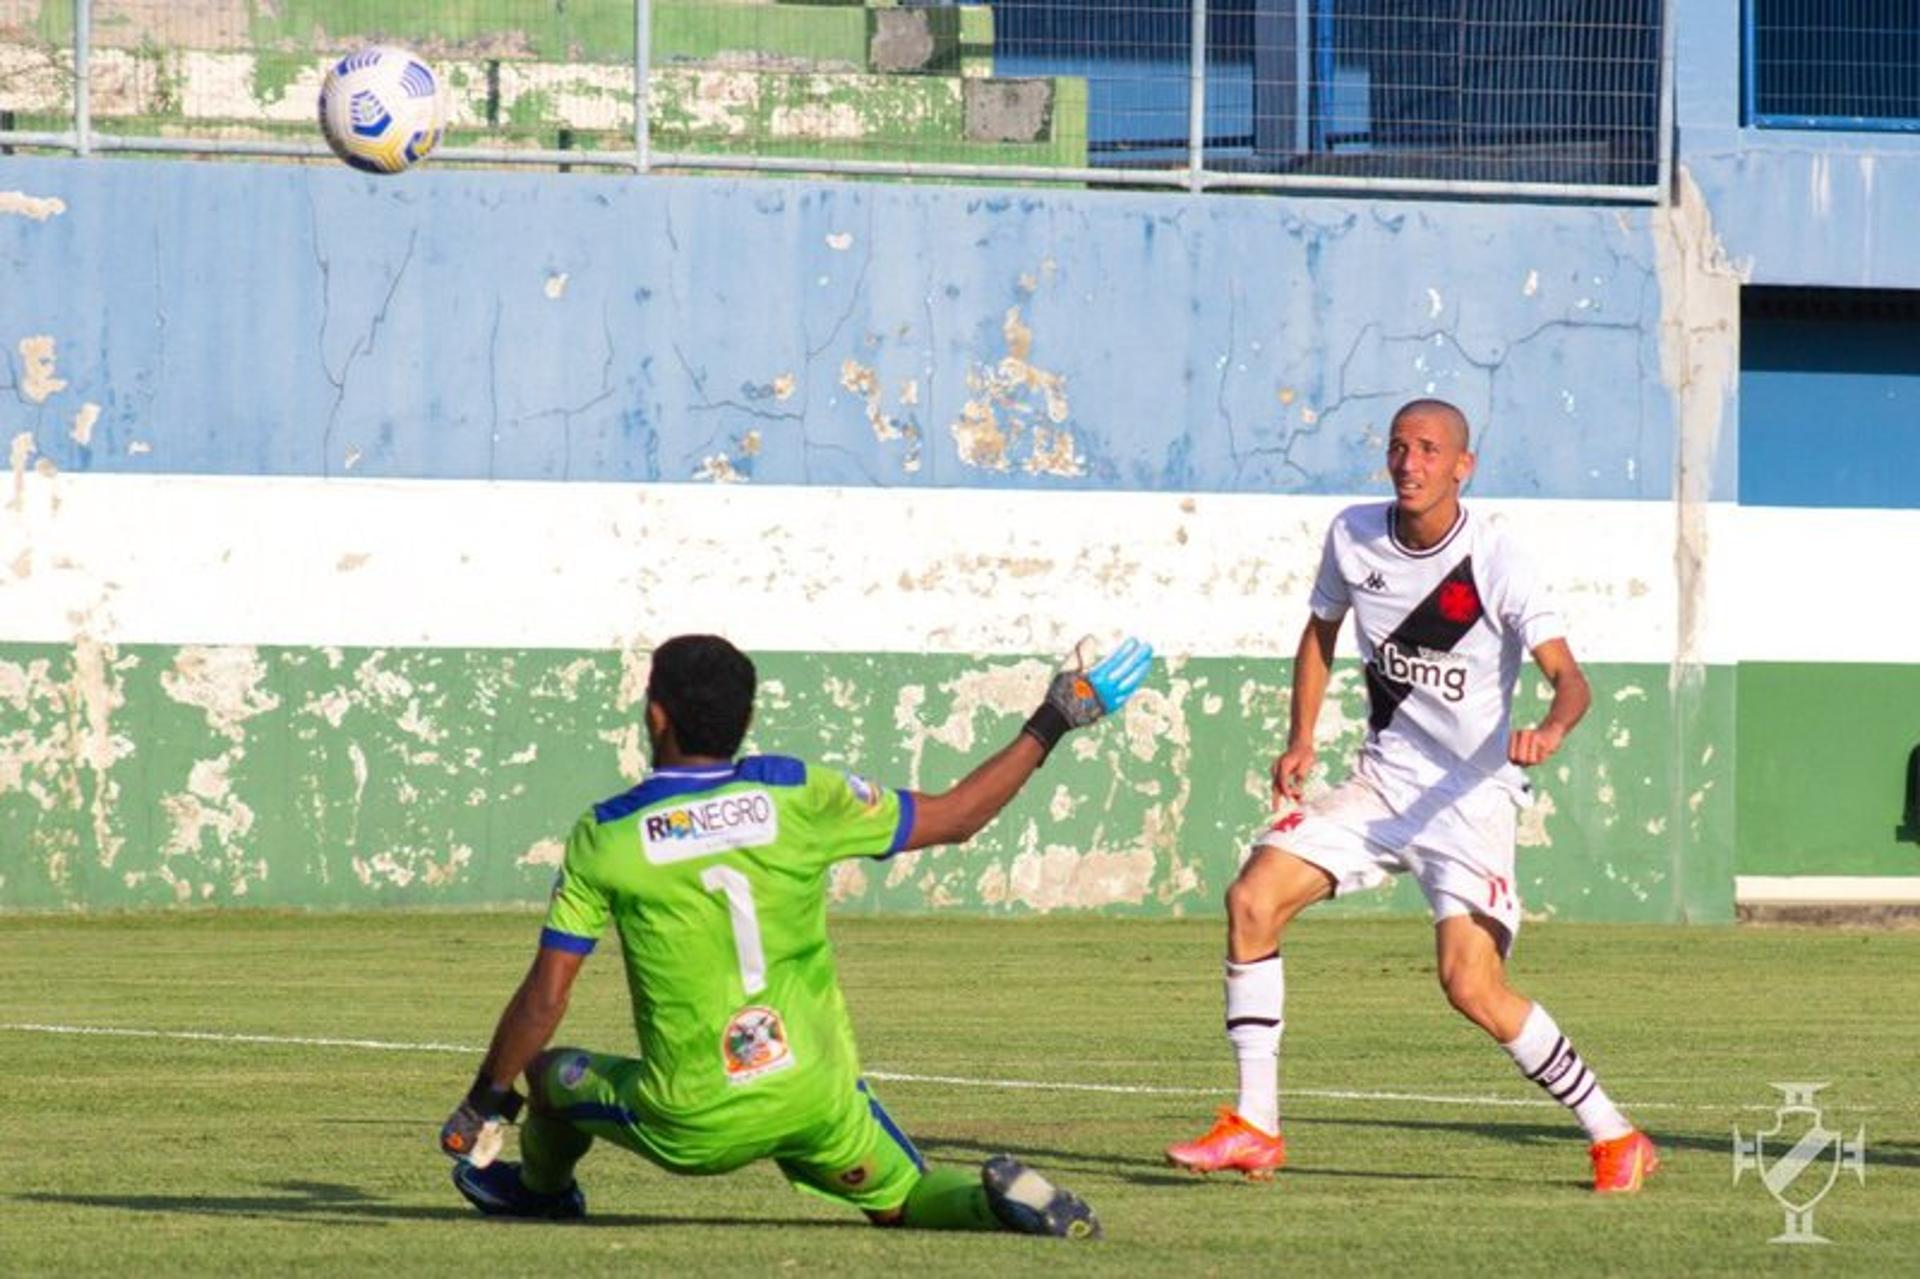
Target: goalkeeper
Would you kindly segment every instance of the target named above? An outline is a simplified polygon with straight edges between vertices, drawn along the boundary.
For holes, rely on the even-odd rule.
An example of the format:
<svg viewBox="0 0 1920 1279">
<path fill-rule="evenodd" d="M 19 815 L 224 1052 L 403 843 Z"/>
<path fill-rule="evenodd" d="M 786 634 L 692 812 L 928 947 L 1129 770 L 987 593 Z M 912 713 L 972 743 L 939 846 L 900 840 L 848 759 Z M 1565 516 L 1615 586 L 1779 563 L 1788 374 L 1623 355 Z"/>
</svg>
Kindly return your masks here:
<svg viewBox="0 0 1920 1279">
<path fill-rule="evenodd" d="M 533 964 L 502 1014 L 472 1088 L 440 1131 L 457 1189 L 483 1214 L 558 1219 L 585 1215 L 573 1168 L 600 1137 L 680 1174 L 718 1174 L 771 1158 L 795 1185 L 863 1211 L 877 1224 L 1092 1238 L 1100 1227 L 1087 1205 L 1006 1155 L 989 1158 L 978 1171 L 929 1167 L 860 1078 L 859 1060 L 826 934 L 825 879 L 833 862 L 968 840 L 1013 798 L 1063 735 L 1119 708 L 1147 676 L 1152 649 L 1132 639 L 1095 667 L 1061 670 L 1019 735 L 944 794 L 915 794 L 780 756 L 735 757 L 751 718 L 756 671 L 726 639 L 692 634 L 667 641 L 654 653 L 644 713 L 654 768 L 636 788 L 596 806 L 573 827 Z M 549 1045 L 581 965 L 610 921 L 620 938 L 641 1054 L 636 1058 Z M 523 1107 L 513 1082 L 524 1073 L 528 1087 L 518 1164 L 497 1159 L 504 1127 Z"/>
</svg>

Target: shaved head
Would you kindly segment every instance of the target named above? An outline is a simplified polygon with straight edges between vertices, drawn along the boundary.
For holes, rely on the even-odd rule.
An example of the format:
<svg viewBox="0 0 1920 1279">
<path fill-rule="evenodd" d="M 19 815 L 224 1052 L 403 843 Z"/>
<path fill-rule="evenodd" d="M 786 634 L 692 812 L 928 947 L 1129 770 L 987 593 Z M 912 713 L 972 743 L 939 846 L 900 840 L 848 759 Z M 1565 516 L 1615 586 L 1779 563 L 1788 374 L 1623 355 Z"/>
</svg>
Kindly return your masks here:
<svg viewBox="0 0 1920 1279">
<path fill-rule="evenodd" d="M 1470 447 L 1470 427 L 1463 413 L 1449 402 L 1435 398 L 1419 398 L 1404 404 L 1395 414 L 1390 427 L 1415 419 L 1431 421 L 1444 426 L 1449 431 L 1453 444 L 1463 452 Z"/>
</svg>

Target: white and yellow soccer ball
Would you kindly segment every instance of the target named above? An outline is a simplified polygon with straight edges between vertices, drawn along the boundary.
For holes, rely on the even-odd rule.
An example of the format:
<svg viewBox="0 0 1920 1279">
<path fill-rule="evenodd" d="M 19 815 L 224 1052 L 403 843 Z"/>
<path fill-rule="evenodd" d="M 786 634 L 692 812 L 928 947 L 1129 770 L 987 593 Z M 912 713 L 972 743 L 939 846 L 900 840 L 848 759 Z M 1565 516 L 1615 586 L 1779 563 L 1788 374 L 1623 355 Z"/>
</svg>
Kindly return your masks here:
<svg viewBox="0 0 1920 1279">
<path fill-rule="evenodd" d="M 422 162 L 439 142 L 445 130 L 446 104 L 438 76 L 422 58 L 398 46 L 367 46 L 343 57 L 327 72 L 318 100 L 319 125 L 331 149 L 347 164 L 368 172 L 387 174 L 402 172 Z"/>
</svg>

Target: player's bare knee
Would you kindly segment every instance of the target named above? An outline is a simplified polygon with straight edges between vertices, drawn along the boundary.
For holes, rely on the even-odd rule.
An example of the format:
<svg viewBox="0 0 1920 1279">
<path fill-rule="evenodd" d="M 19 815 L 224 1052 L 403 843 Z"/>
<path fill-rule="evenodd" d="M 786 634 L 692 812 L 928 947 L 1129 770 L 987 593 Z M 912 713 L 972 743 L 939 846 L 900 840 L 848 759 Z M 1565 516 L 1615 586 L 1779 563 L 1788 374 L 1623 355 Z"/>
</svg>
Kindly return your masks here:
<svg viewBox="0 0 1920 1279">
<path fill-rule="evenodd" d="M 1498 979 L 1484 972 L 1469 968 L 1450 970 L 1444 968 L 1440 974 L 1440 983 L 1449 1003 L 1453 1008 L 1475 1024 L 1490 1030 L 1494 1022 L 1502 988 Z"/>
<path fill-rule="evenodd" d="M 1266 885 L 1252 882 L 1243 876 L 1234 881 L 1227 890 L 1225 900 L 1231 937 L 1263 947 L 1276 942 L 1287 918 L 1282 904 Z"/>
</svg>

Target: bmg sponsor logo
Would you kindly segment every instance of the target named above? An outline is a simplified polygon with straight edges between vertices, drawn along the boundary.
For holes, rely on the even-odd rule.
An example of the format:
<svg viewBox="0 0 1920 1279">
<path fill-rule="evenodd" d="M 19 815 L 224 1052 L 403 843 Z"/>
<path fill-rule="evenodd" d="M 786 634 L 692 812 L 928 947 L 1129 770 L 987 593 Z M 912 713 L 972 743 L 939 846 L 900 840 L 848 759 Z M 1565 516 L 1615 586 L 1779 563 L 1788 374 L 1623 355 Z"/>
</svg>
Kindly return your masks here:
<svg viewBox="0 0 1920 1279">
<path fill-rule="evenodd" d="M 1468 670 L 1460 658 L 1426 649 L 1408 651 L 1391 642 L 1380 644 L 1377 654 L 1377 663 L 1380 673 L 1387 679 L 1398 683 L 1435 689 L 1447 702 L 1460 702 L 1466 694 Z"/>
</svg>

